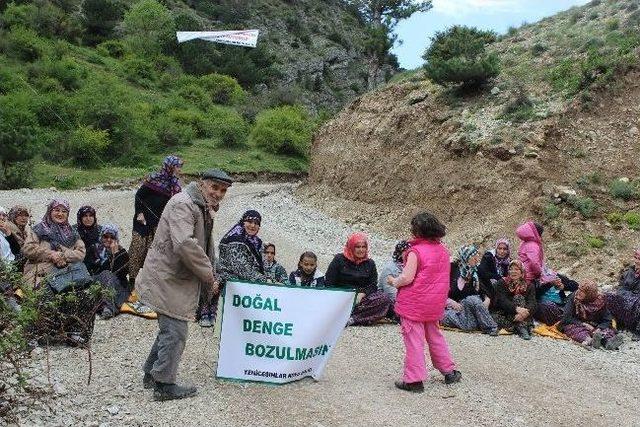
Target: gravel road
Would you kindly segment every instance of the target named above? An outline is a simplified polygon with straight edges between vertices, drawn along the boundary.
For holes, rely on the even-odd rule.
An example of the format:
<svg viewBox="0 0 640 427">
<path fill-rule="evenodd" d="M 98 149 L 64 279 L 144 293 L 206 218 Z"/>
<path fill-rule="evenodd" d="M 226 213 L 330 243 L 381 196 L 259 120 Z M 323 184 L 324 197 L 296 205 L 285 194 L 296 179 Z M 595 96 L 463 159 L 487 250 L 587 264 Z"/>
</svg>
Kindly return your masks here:
<svg viewBox="0 0 640 427">
<path fill-rule="evenodd" d="M 421 396 L 395 390 L 392 382 L 400 376 L 403 354 L 402 340 L 396 325 L 345 329 L 321 381 L 306 380 L 282 386 L 217 381 L 214 376 L 218 341 L 216 332 L 192 324 L 179 376 L 182 381 L 199 387 L 198 397 L 182 401 L 158 403 L 153 401 L 151 392 L 142 389 L 140 368 L 155 337 L 155 322 L 123 315 L 109 321 L 97 321 L 92 346 L 92 384 L 86 385 L 89 369 L 87 353 L 79 349 L 51 348 L 48 355 L 51 381 L 55 394 L 18 409 L 18 425 L 146 426 L 263 425 L 269 426 L 400 425 L 612 425 L 640 425 L 640 364 L 640 344 L 628 342 L 617 352 L 587 351 L 571 343 L 536 337 L 527 343 L 513 336 L 491 338 L 482 335 L 445 332 L 455 359 L 463 375 L 462 383 L 446 387 L 439 372 L 434 374 Z M 277 245 L 277 258 L 290 271 L 302 251 L 312 249 L 319 255 L 321 268 L 325 268 L 334 253 L 338 252 L 351 228 L 296 199 L 292 184 L 237 184 L 223 202 L 216 221 L 215 232 L 218 238 L 249 208 L 257 209 L 264 215 L 260 237 Z M 30 206 L 38 219 L 43 214 L 46 201 L 55 194 L 69 199 L 74 210 L 85 202 L 97 207 L 99 222 L 114 222 L 121 226 L 123 246 L 128 247 L 133 206 L 133 190 L 97 190 L 56 193 L 44 190 L 0 192 L 0 205 L 9 207 L 17 202 Z M 47 352 L 37 348 L 30 370 L 34 382 L 47 382 Z M 376 263 L 385 262 L 394 242 L 389 236 L 373 235 L 372 250 Z"/>
</svg>

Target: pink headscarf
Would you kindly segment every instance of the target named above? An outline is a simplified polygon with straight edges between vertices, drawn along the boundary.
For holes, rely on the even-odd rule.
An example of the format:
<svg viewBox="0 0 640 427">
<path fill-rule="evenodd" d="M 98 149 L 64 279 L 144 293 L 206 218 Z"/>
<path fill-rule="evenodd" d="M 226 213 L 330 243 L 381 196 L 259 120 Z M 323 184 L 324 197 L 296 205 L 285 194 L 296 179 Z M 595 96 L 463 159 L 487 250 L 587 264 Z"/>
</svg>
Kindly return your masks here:
<svg viewBox="0 0 640 427">
<path fill-rule="evenodd" d="M 363 263 L 369 259 L 368 252 L 368 240 L 366 234 L 359 232 L 357 232 L 350 235 L 345 246 L 343 250 L 343 255 L 350 261 L 357 265 Z M 367 246 L 367 252 L 363 258 L 357 259 L 354 254 L 355 248 L 359 243 L 365 243 Z"/>
</svg>

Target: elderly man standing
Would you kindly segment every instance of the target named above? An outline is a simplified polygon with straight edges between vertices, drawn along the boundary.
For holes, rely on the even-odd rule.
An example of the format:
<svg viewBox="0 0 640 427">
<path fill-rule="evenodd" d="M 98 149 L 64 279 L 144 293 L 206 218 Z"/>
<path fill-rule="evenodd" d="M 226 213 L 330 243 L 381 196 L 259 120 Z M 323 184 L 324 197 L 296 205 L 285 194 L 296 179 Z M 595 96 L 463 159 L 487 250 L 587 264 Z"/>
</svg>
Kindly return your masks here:
<svg viewBox="0 0 640 427">
<path fill-rule="evenodd" d="M 177 370 L 186 342 L 188 330 L 188 321 L 194 321 L 201 291 L 209 301 L 218 291 L 218 280 L 214 272 L 215 252 L 212 233 L 213 217 L 232 182 L 231 178 L 224 172 L 218 169 L 211 169 L 202 174 L 199 180 L 191 183 L 180 193 L 173 196 L 164 209 L 153 241 L 142 269 L 136 279 L 136 288 L 142 302 L 153 308 L 158 314 L 159 332 L 144 366 L 144 388 L 154 388 L 154 399 L 160 401 L 186 398 L 196 394 L 196 388 L 176 385 Z"/>
</svg>

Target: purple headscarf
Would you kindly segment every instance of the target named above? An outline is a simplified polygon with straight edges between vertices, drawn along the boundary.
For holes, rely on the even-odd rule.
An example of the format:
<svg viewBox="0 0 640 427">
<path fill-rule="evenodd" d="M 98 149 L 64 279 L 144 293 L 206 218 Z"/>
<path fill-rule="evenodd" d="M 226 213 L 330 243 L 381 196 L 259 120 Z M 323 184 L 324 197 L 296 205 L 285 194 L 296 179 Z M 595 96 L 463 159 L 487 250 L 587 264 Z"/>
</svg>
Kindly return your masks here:
<svg viewBox="0 0 640 427">
<path fill-rule="evenodd" d="M 494 257 L 496 262 L 496 266 L 498 274 L 502 277 L 507 277 L 509 269 L 509 265 L 511 261 L 511 246 L 510 241 L 506 238 L 501 238 L 496 241 L 495 248 L 495 252 Z M 497 251 L 499 244 L 505 244 L 507 248 L 507 256 L 503 258 L 499 258 Z"/>
<path fill-rule="evenodd" d="M 61 207 L 69 212 L 70 208 L 69 201 L 62 199 L 54 199 L 49 204 L 41 222 L 34 226 L 33 230 L 40 240 L 49 242 L 53 250 L 59 250 L 61 247 L 72 248 L 80 237 L 72 228 L 68 220 L 62 224 L 54 222 L 51 215 L 54 208 Z"/>
<path fill-rule="evenodd" d="M 242 243 L 248 247 L 260 266 L 260 270 L 263 271 L 264 267 L 263 260 L 261 253 L 263 244 L 261 239 L 257 235 L 251 236 L 247 234 L 244 225 L 244 221 L 256 221 L 260 226 L 261 222 L 261 217 L 260 213 L 254 210 L 248 210 L 243 215 L 239 222 L 228 231 L 221 240 L 221 244 L 225 244 L 233 242 L 237 242 Z"/>
<path fill-rule="evenodd" d="M 165 158 L 161 169 L 157 172 L 150 174 L 143 184 L 145 186 L 170 197 L 182 191 L 182 189 L 178 179 L 174 172 L 174 168 L 183 165 L 183 161 L 179 157 L 170 155 Z"/>
</svg>

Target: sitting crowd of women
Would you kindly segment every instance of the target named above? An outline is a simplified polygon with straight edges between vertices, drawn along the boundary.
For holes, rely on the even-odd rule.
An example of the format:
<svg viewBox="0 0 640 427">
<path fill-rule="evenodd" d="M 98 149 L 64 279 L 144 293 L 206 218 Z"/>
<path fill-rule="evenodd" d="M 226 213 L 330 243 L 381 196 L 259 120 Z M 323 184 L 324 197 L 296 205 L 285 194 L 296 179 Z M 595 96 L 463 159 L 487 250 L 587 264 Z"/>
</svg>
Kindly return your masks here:
<svg viewBox="0 0 640 427">
<path fill-rule="evenodd" d="M 526 340 L 530 340 L 535 321 L 551 326 L 555 325 L 570 338 L 586 346 L 618 349 L 623 337 L 615 330 L 625 328 L 632 332 L 634 339 L 640 339 L 640 250 L 636 251 L 634 265 L 622 273 L 619 288 L 604 295 L 593 281 L 585 281 L 580 284 L 550 269 L 545 262 L 542 236 L 545 229 L 539 223 L 527 222 L 517 228 L 516 235 L 520 242 L 517 254 L 508 239 L 497 240 L 494 248 L 482 254 L 476 245 L 462 245 L 450 267 L 449 293 L 440 325 L 465 331 L 478 331 L 496 337 L 501 330 L 512 332 Z M 126 301 L 136 305 L 134 310 L 144 314 L 148 309 L 136 301 L 134 289 L 135 278 L 144 261 L 164 207 L 170 198 L 181 191 L 178 175 L 183 162 L 175 156 L 168 156 L 159 172 L 150 174 L 136 193 L 131 246 L 128 251 L 120 245 L 118 227 L 112 224 L 98 224 L 96 209 L 90 206 L 79 207 L 74 226 L 69 223 L 70 206 L 67 200 L 55 199 L 50 202 L 41 221 L 31 228 L 29 210 L 24 206 L 15 206 L 8 211 L 0 207 L 0 259 L 13 265 L 31 286 L 40 287 L 43 280 L 60 269 L 82 263 L 93 280 L 111 290 L 110 294 L 95 306 L 95 313 L 104 318 L 114 317 Z M 378 274 L 375 262 L 369 256 L 369 245 L 366 234 L 356 232 L 349 237 L 341 253 L 335 255 L 324 275 L 318 267 L 318 256 L 308 251 L 301 254 L 297 266 L 289 273 L 276 259 L 276 244 L 263 242 L 258 236 L 262 220 L 261 213 L 248 209 L 220 241 L 216 270 L 222 283 L 231 279 L 309 287 L 342 287 L 356 289 L 356 301 L 348 325 L 371 325 L 385 319 L 392 322 L 399 321 L 394 309 L 398 289 L 394 284 L 405 266 L 411 243 L 403 240 L 397 244 L 390 260 Z M 199 324 L 204 327 L 214 326 L 218 301 L 216 296 L 212 301 L 201 300 L 198 315 Z M 4 301 L 19 311 L 19 297 L 11 287 L 0 283 Z"/>
</svg>

